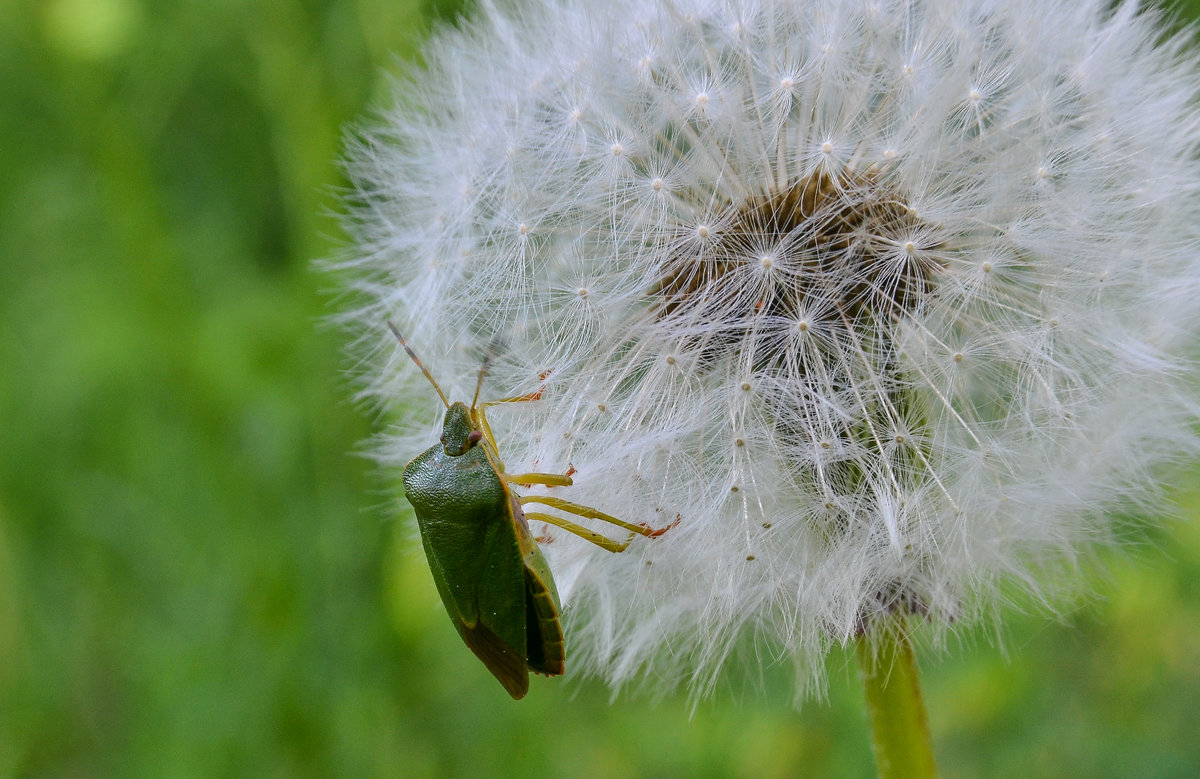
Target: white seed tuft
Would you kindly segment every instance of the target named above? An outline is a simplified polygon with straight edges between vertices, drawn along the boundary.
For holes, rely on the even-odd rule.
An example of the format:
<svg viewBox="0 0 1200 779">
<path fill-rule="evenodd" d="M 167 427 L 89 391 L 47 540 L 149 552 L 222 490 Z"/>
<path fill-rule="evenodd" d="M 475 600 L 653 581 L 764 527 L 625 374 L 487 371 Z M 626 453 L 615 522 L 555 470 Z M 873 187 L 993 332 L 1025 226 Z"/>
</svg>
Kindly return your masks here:
<svg viewBox="0 0 1200 779">
<path fill-rule="evenodd" d="M 678 525 L 615 556 L 562 532 L 545 549 L 567 608 L 569 664 L 623 683 L 638 675 L 707 692 L 741 640 L 765 640 L 795 659 L 801 690 L 819 685 L 825 651 L 897 609 L 920 615 L 935 629 L 971 625 L 996 612 L 1016 583 L 1047 597 L 1075 582 L 1077 561 L 1119 534 L 1111 513 L 1139 501 L 1153 507 L 1155 469 L 1197 449 L 1194 350 L 1200 336 L 1200 123 L 1196 119 L 1200 70 L 1152 13 L 1131 2 L 1038 0 L 649 0 L 520 0 L 481 6 L 478 20 L 439 33 L 426 49 L 428 71 L 415 75 L 386 121 L 353 150 L 355 256 L 343 264 L 361 303 L 348 317 L 365 352 L 364 395 L 413 420 L 383 440 L 381 459 L 398 467 L 432 442 L 441 403 L 385 333 L 391 317 L 453 399 L 470 398 L 482 358 L 491 353 L 483 397 L 540 397 L 488 412 L 509 470 L 578 470 L 560 495 L 632 522 Z"/>
</svg>

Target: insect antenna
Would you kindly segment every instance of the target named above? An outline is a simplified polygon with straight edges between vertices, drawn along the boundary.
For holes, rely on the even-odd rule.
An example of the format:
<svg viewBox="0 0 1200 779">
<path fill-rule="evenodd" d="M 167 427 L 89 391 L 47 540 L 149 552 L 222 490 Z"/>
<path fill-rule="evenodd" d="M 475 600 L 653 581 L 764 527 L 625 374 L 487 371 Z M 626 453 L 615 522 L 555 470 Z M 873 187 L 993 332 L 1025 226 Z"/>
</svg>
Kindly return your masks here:
<svg viewBox="0 0 1200 779">
<path fill-rule="evenodd" d="M 505 343 L 497 336 L 490 342 L 479 370 L 476 389 L 471 408 L 476 407 L 484 378 L 489 370 L 492 362 L 503 349 Z"/>
<path fill-rule="evenodd" d="M 385 320 L 388 327 L 397 339 L 408 355 L 417 366 L 432 385 L 436 391 L 446 408 L 449 409 L 450 405 L 445 395 L 438 384 L 429 371 L 423 364 L 415 353 L 408 345 L 402 334 L 394 323 L 390 320 Z M 479 380 L 482 381 L 482 372 Z M 475 394 L 478 395 L 478 386 Z"/>
<path fill-rule="evenodd" d="M 476 407 L 484 378 L 489 368 L 493 354 L 490 348 L 484 360 L 480 367 L 478 374 L 476 387 L 471 406 L 472 410 Z"/>
</svg>

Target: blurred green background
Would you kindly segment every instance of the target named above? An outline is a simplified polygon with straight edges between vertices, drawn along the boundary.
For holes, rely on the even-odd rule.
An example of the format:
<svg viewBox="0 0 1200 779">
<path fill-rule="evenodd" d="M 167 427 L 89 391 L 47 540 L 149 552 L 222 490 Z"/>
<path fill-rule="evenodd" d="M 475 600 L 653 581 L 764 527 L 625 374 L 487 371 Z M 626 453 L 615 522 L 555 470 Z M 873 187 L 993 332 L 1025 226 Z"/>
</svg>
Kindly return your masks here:
<svg viewBox="0 0 1200 779">
<path fill-rule="evenodd" d="M 617 699 L 595 682 L 536 680 L 529 698 L 515 704 L 461 644 L 444 616 L 411 528 L 390 520 L 395 494 L 356 452 L 377 423 L 349 403 L 338 334 L 324 326 L 332 281 L 311 267 L 338 247 L 338 163 L 345 123 L 384 103 L 388 71 L 411 59 L 433 16 L 455 18 L 456 6 L 393 0 L 0 0 L 0 776 L 869 776 L 874 771 L 852 656 L 830 657 L 830 699 L 794 711 L 788 673 L 781 668 L 732 677 L 724 693 L 692 710 L 685 697 Z M 936 750 L 946 776 L 1197 776 L 1200 761 L 1200 522 L 1137 533 L 1095 599 L 1062 622 L 1048 622 L 1032 605 L 1011 609 L 1001 650 L 985 635 L 922 656 Z M 1200 499 L 1187 488 L 1178 493 L 1183 515 L 1200 515 Z"/>
</svg>

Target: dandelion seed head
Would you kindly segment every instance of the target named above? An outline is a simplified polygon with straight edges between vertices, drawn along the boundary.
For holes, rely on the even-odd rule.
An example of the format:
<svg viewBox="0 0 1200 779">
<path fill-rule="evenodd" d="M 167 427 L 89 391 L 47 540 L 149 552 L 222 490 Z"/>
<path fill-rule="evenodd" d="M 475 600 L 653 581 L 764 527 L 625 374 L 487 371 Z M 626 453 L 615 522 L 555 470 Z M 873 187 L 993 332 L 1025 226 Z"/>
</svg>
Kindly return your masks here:
<svg viewBox="0 0 1200 779">
<path fill-rule="evenodd" d="M 622 685 L 638 677 L 705 693 L 742 649 L 794 663 L 801 692 L 820 685 L 824 654 L 883 616 L 906 612 L 937 629 L 975 624 L 995 614 L 1012 582 L 1046 599 L 1074 585 L 1077 561 L 1114 539 L 1113 510 L 1154 505 L 1157 468 L 1196 450 L 1193 351 L 1200 323 L 1200 123 L 1195 119 L 1197 64 L 1135 3 L 963 0 L 614 1 L 595 8 L 582 0 L 523 1 L 506 10 L 488 5 L 472 23 L 440 33 L 427 50 L 428 68 L 401 89 L 396 109 L 353 150 L 355 253 L 342 264 L 361 301 L 350 315 L 363 353 L 364 394 L 413 418 L 381 443 L 381 459 L 400 467 L 436 439 L 440 403 L 386 336 L 385 319 L 395 320 L 452 398 L 470 396 L 483 355 L 491 353 L 485 396 L 538 395 L 539 401 L 498 405 L 489 414 L 509 470 L 574 470 L 570 499 L 629 521 L 674 528 L 614 556 L 560 531 L 544 546 L 566 608 L 569 664 Z"/>
</svg>

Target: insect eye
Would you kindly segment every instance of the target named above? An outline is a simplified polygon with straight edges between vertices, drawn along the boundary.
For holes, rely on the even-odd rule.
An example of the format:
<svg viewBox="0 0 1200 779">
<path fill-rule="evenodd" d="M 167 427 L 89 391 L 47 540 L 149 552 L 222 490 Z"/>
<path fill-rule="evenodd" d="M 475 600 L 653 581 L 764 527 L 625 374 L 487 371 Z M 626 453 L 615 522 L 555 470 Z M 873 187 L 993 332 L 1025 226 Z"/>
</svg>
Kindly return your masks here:
<svg viewBox="0 0 1200 779">
<path fill-rule="evenodd" d="M 469 433 L 468 438 L 468 445 L 473 445 L 479 442 L 483 437 L 483 432 L 478 430 L 474 430 Z"/>
<path fill-rule="evenodd" d="M 444 446 L 446 441 L 445 435 L 443 433 L 439 438 L 440 443 Z"/>
</svg>

